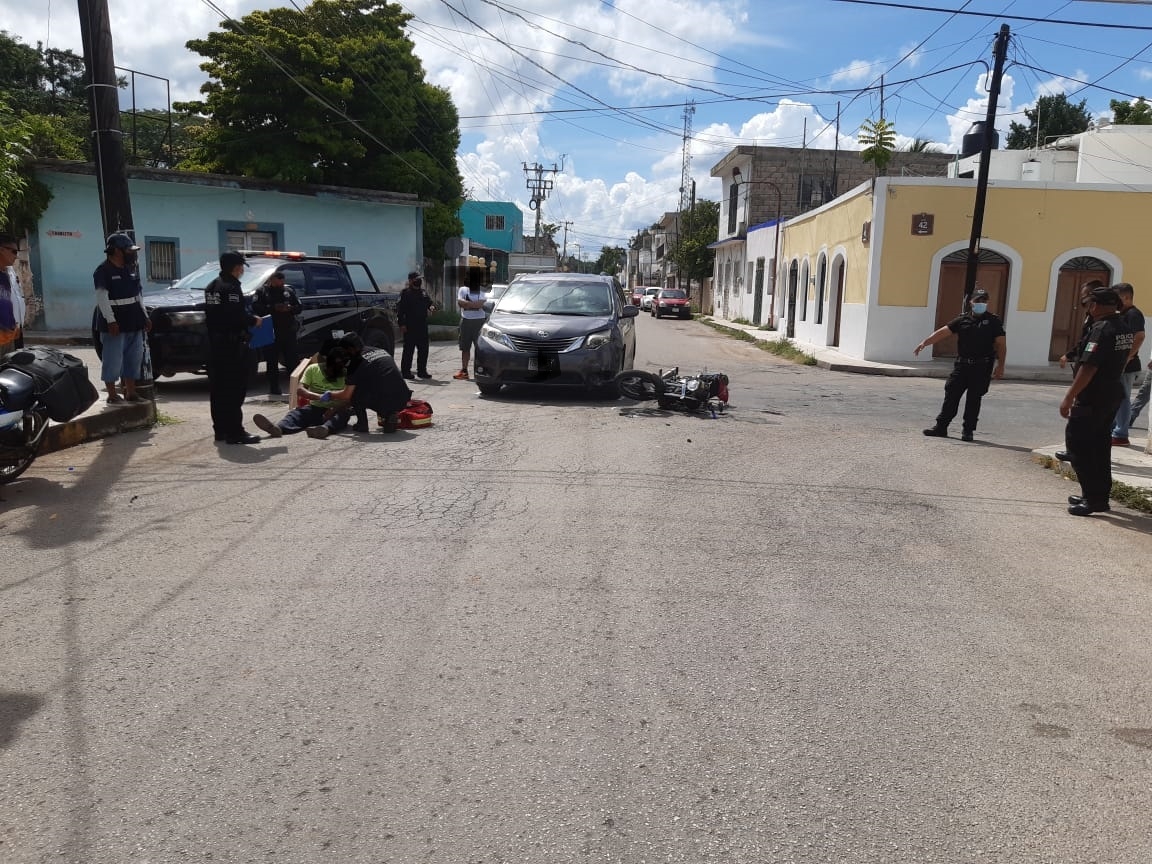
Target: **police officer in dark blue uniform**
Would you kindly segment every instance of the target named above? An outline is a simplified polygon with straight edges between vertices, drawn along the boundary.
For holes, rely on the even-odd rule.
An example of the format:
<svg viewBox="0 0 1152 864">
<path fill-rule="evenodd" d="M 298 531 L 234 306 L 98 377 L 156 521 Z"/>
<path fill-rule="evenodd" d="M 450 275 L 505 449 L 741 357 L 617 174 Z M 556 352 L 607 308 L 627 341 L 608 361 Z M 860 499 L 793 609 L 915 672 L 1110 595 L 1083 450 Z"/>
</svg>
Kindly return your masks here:
<svg viewBox="0 0 1152 864">
<path fill-rule="evenodd" d="M 1095 288 L 1089 298 L 1088 312 L 1094 321 L 1078 348 L 1074 379 L 1060 404 L 1060 415 L 1066 419 L 1066 449 L 1082 490 L 1081 496 L 1070 496 L 1068 511 L 1071 515 L 1085 516 L 1110 510 L 1109 501 L 1112 482 L 1111 467 L 1111 445 L 1112 422 L 1125 393 L 1121 378 L 1134 343 L 1134 335 L 1124 324 L 1119 313 L 1120 297 L 1112 288 Z"/>
<path fill-rule="evenodd" d="M 942 340 L 952 333 L 957 335 L 957 355 L 953 369 L 945 385 L 945 399 L 934 426 L 923 430 L 924 436 L 947 437 L 947 427 L 957 414 L 961 397 L 967 392 L 963 419 L 962 440 L 971 442 L 978 422 L 982 399 L 988 390 L 992 379 L 999 379 L 1003 377 L 1006 354 L 1006 333 L 1000 318 L 988 310 L 989 295 L 986 290 L 978 288 L 972 293 L 970 310 L 934 332 L 913 350 L 917 356 L 924 348 Z"/>
<path fill-rule="evenodd" d="M 247 358 L 250 326 L 260 324 L 260 319 L 252 314 L 239 281 L 246 265 L 243 255 L 230 251 L 220 255 L 220 275 L 205 288 L 205 317 L 209 343 L 209 358 L 210 406 L 216 441 L 224 441 L 230 444 L 250 444 L 259 442 L 261 437 L 248 433 L 243 427 L 242 407 L 247 390 Z"/>
</svg>

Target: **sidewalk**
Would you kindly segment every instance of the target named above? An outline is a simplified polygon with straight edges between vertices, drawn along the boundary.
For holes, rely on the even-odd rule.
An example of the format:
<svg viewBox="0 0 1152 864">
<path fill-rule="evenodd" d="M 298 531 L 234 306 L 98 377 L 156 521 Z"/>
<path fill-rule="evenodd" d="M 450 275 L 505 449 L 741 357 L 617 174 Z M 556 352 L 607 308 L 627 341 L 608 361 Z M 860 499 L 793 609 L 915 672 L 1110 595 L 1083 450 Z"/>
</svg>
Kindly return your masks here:
<svg viewBox="0 0 1152 864">
<path fill-rule="evenodd" d="M 847 373 L 907 377 L 946 378 L 954 367 L 951 360 L 935 360 L 905 364 L 878 363 L 849 357 L 833 347 L 815 345 L 792 339 L 792 344 L 797 348 L 815 357 L 817 367 Z M 1125 448 L 1117 447 L 1112 450 L 1113 480 L 1134 487 L 1152 491 L 1152 441 L 1148 438 L 1130 437 L 1131 445 Z M 1005 380 L 1049 382 L 1067 385 L 1071 380 L 1071 371 L 1054 365 L 1040 367 L 1006 366 Z M 743 332 L 760 341 L 780 341 L 786 338 L 782 333 L 705 317 L 718 326 Z M 1055 460 L 1054 453 L 1064 450 L 1064 442 L 1041 446 L 1033 450 L 1034 456 Z"/>
<path fill-rule="evenodd" d="M 44 452 L 50 452 L 129 429 L 146 428 L 152 424 L 153 404 L 107 406 L 102 396 L 89 410 L 74 420 L 50 428 Z M 860 374 L 908 377 L 946 378 L 954 364 L 944 359 L 906 365 L 879 363 L 851 358 L 832 347 L 812 345 L 792 339 L 792 343 L 798 348 L 814 356 L 818 367 L 832 371 Z M 1129 448 L 1112 448 L 1114 480 L 1133 487 L 1152 490 L 1152 453 L 1147 452 L 1150 439 L 1132 437 Z M 102 395 L 105 389 L 99 379 L 99 366 L 88 331 L 26 332 L 26 344 L 54 345 L 81 358 L 87 363 L 91 379 Z M 1005 377 L 1009 380 L 1069 383 L 1070 371 L 1053 366 L 1039 367 L 1009 367 Z M 760 341 L 778 341 L 784 338 L 781 333 L 709 318 L 721 327 L 744 332 Z M 1062 441 L 1038 447 L 1031 452 L 1038 458 L 1054 459 L 1054 453 L 1065 448 Z"/>
</svg>

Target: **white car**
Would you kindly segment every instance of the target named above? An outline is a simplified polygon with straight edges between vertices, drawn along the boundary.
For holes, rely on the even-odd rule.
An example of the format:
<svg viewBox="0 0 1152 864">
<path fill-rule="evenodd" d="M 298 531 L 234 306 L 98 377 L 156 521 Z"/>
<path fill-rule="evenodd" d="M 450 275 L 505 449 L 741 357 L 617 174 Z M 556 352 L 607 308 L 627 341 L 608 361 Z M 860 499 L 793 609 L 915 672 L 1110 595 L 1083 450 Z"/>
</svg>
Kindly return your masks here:
<svg viewBox="0 0 1152 864">
<path fill-rule="evenodd" d="M 656 295 L 661 289 L 658 287 L 646 287 L 640 301 L 640 309 L 647 311 L 651 311 L 653 301 Z"/>
</svg>

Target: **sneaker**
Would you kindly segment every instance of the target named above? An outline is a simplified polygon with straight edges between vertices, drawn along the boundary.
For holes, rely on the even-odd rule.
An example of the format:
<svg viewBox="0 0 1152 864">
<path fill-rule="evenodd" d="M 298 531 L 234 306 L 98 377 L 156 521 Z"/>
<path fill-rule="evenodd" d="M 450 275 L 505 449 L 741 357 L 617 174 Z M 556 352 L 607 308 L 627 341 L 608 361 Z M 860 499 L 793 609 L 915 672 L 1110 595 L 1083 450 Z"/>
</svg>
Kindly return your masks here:
<svg viewBox="0 0 1152 864">
<path fill-rule="evenodd" d="M 1111 439 L 1111 446 L 1116 447 L 1120 446 L 1125 447 L 1130 446 L 1130 440 L 1126 437 L 1122 438 L 1113 436 Z"/>
<path fill-rule="evenodd" d="M 282 435 L 282 430 L 268 418 L 264 415 L 260 414 L 255 414 L 252 419 L 254 424 L 260 429 L 272 438 L 280 438 Z"/>
<path fill-rule="evenodd" d="M 936 426 L 923 429 L 923 435 L 930 437 L 947 437 L 947 429 Z"/>
<path fill-rule="evenodd" d="M 467 370 L 463 369 L 454 374 L 453 377 L 456 380 L 469 380 L 469 374 Z"/>
<path fill-rule="evenodd" d="M 308 437 L 315 439 L 325 439 L 330 436 L 330 431 L 326 426 L 309 427 L 305 430 Z"/>
</svg>

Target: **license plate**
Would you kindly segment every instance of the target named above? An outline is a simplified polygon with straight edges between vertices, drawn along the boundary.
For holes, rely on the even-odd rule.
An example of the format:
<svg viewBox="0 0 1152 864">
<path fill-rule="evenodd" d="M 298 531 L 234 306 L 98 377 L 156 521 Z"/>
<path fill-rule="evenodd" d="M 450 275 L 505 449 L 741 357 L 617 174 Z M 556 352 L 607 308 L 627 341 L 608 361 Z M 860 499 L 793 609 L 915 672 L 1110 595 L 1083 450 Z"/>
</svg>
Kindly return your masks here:
<svg viewBox="0 0 1152 864">
<path fill-rule="evenodd" d="M 545 371 L 550 371 L 554 370 L 557 362 L 554 358 L 533 356 L 528 358 L 528 371 L 532 372 Z"/>
</svg>

